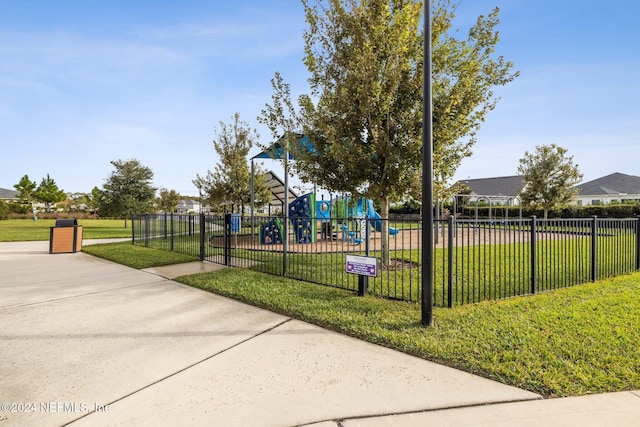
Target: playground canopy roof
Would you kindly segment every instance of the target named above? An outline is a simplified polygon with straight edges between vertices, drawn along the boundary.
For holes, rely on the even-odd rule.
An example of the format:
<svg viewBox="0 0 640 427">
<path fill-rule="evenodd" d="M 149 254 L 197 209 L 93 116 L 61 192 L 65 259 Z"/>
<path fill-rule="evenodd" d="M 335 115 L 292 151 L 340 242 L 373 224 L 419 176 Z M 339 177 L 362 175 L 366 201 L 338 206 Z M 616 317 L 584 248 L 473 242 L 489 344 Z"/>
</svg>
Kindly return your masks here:
<svg viewBox="0 0 640 427">
<path fill-rule="evenodd" d="M 269 206 L 282 206 L 284 211 L 285 199 L 285 194 L 288 194 L 288 200 L 292 201 L 298 198 L 298 195 L 289 188 L 272 170 L 267 173 L 267 182 L 271 189 L 272 198 L 269 202 Z M 256 155 L 251 158 L 252 166 L 253 171 L 253 163 L 254 159 L 274 159 L 276 160 L 283 159 L 285 155 L 285 148 L 281 142 L 284 138 L 284 134 L 279 140 L 274 143 L 266 150 Z M 300 134 L 295 134 L 297 141 L 297 150 L 303 150 L 314 151 L 315 149 L 306 135 Z M 288 152 L 288 159 L 295 159 L 291 152 Z M 252 202 L 252 215 L 253 213 L 253 200 Z M 285 166 L 285 174 L 288 173 Z M 252 192 L 253 195 L 253 187 Z"/>
<path fill-rule="evenodd" d="M 272 196 L 269 202 L 269 206 L 283 206 L 284 204 L 285 186 L 283 181 L 272 171 L 267 171 L 266 176 L 267 185 L 270 187 Z M 289 202 L 294 200 L 299 197 L 294 191 L 289 188 Z"/>
<path fill-rule="evenodd" d="M 266 150 L 252 157 L 252 159 L 283 159 L 285 150 L 280 141 L 285 137 L 283 136 Z M 310 151 L 314 151 L 315 149 L 306 135 L 300 134 L 296 134 L 298 147 L 296 147 L 300 150 L 304 149 Z M 288 159 L 295 159 L 291 152 L 288 152 Z"/>
</svg>

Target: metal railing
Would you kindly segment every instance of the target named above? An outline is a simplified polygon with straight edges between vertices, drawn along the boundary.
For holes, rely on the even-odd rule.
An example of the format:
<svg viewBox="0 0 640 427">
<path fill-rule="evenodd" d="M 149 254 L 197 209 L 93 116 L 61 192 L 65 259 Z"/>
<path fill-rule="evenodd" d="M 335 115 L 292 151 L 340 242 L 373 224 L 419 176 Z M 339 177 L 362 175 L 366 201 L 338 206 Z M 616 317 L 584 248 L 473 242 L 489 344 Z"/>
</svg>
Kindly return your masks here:
<svg viewBox="0 0 640 427">
<path fill-rule="evenodd" d="M 290 224 L 288 238 L 283 237 L 283 217 L 262 217 L 160 214 L 156 215 L 133 215 L 133 243 L 188 254 L 210 262 L 239 267 L 324 285 L 356 291 L 361 283 L 358 276 L 348 273 L 345 267 L 347 254 L 377 258 L 377 276 L 367 279 L 368 293 L 387 298 L 416 302 L 421 301 L 421 222 L 417 220 L 385 220 L 369 218 L 316 218 Z M 518 218 L 498 221 L 482 220 L 456 220 L 451 217 L 447 220 L 436 220 L 434 227 L 434 305 L 446 307 L 548 291 L 640 270 L 640 232 L 638 218 L 624 219 L 558 219 Z M 388 239 L 382 239 L 382 228 L 390 230 Z"/>
</svg>

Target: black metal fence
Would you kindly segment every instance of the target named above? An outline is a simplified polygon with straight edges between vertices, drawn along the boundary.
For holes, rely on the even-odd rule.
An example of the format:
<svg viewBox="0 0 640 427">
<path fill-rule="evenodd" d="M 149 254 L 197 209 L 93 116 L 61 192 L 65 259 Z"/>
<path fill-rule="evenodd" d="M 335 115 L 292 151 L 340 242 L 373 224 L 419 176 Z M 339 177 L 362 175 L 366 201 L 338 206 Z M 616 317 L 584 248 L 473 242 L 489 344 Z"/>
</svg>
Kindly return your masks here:
<svg viewBox="0 0 640 427">
<path fill-rule="evenodd" d="M 282 217 L 216 216 L 206 215 L 133 215 L 133 243 L 188 254 L 206 261 L 285 276 L 309 282 L 356 291 L 367 287 L 369 293 L 387 298 L 416 302 L 421 300 L 422 271 L 421 260 L 421 221 L 415 220 L 353 218 L 311 219 L 303 223 L 285 222 Z M 519 218 L 499 221 L 479 220 L 455 220 L 451 217 L 447 220 L 437 220 L 434 225 L 434 305 L 447 307 L 552 290 L 640 270 L 640 230 L 638 218 L 624 219 L 557 219 Z M 366 279 L 347 272 L 346 265 L 348 254 L 377 258 L 377 275 Z"/>
</svg>

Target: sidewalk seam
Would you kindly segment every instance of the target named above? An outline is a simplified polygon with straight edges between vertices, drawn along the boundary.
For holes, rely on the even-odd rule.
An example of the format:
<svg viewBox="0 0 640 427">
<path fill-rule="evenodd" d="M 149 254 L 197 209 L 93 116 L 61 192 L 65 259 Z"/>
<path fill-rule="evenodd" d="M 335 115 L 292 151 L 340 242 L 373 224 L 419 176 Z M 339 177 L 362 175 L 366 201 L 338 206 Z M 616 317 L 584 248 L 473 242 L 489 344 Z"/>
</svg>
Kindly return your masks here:
<svg viewBox="0 0 640 427">
<path fill-rule="evenodd" d="M 477 403 L 459 405 L 445 406 L 437 408 L 412 410 L 396 412 L 371 414 L 348 417 L 343 417 L 336 419 L 319 420 L 303 424 L 297 427 L 309 426 L 324 422 L 332 422 L 337 423 L 338 426 L 342 426 L 342 422 L 374 418 L 379 418 L 413 414 L 417 414 L 441 411 L 456 409 L 460 409 L 508 404 L 544 400 L 539 394 L 537 399 L 536 397 L 531 399 L 525 398 L 491 402 Z"/>
<path fill-rule="evenodd" d="M 106 404 L 108 406 L 112 405 L 142 391 L 162 382 L 198 365 L 203 363 L 256 338 L 273 330 L 293 320 L 292 318 L 286 318 L 284 320 L 269 328 L 259 332 L 243 340 L 202 359 L 180 369 L 172 373 L 154 381 L 140 388 L 118 398 Z M 96 412 L 94 411 L 90 411 L 77 418 L 65 423 L 63 426 L 68 426 Z"/>
<path fill-rule="evenodd" d="M 163 283 L 168 280 L 158 280 L 158 281 L 139 284 L 126 286 L 115 288 L 76 295 L 42 301 L 35 302 L 24 304 L 15 305 L 0 307 L 0 311 L 8 309 L 20 308 L 60 301 L 78 298 L 110 292 L 142 286 L 150 285 L 159 283 Z"/>
</svg>

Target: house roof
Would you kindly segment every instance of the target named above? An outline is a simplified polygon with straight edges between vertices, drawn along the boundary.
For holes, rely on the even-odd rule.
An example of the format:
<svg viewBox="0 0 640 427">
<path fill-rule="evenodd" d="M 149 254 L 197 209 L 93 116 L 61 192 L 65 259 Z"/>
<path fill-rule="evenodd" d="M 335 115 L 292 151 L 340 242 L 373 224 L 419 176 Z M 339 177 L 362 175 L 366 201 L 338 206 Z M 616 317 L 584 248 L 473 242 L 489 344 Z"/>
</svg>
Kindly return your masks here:
<svg viewBox="0 0 640 427">
<path fill-rule="evenodd" d="M 589 181 L 576 186 L 579 191 L 579 195 L 583 196 L 596 195 L 611 195 L 640 194 L 640 177 L 632 175 L 628 175 L 621 173 L 615 173 L 590 181 Z"/>
<path fill-rule="evenodd" d="M 461 180 L 456 183 L 467 185 L 471 190 L 473 195 L 508 197 L 516 197 L 520 192 L 524 186 L 523 180 L 522 176 L 518 175 L 514 176 L 499 177 Z"/>
<path fill-rule="evenodd" d="M 13 190 L 2 188 L 0 188 L 0 199 L 6 200 L 11 199 L 17 199 L 18 197 L 18 192 Z"/>
</svg>

